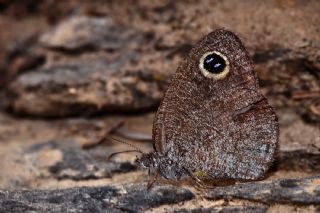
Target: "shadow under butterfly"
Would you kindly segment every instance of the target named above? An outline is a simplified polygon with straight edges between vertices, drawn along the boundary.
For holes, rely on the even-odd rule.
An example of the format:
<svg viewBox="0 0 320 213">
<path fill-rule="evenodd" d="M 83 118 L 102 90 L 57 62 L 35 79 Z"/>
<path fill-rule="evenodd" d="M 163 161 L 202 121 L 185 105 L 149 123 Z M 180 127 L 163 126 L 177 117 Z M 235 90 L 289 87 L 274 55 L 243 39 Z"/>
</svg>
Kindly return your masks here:
<svg viewBox="0 0 320 213">
<path fill-rule="evenodd" d="M 154 176 L 148 180 L 148 190 L 153 184 L 159 175 L 167 179 L 177 181 L 185 177 L 190 177 L 203 187 L 204 180 L 255 180 L 262 179 L 274 160 L 278 146 L 279 128 L 277 117 L 273 109 L 268 103 L 267 99 L 259 91 L 258 79 L 253 67 L 253 63 L 248 53 L 238 37 L 233 33 L 223 29 L 219 29 L 208 34 L 193 47 L 187 57 L 182 61 L 168 87 L 156 114 L 153 127 L 153 139 L 154 151 L 150 153 L 145 153 L 131 145 L 135 149 L 124 152 L 136 151 L 142 153 L 141 157 L 135 160 L 138 165 L 149 170 L 149 175 Z M 110 157 L 123 152 L 113 153 Z"/>
</svg>

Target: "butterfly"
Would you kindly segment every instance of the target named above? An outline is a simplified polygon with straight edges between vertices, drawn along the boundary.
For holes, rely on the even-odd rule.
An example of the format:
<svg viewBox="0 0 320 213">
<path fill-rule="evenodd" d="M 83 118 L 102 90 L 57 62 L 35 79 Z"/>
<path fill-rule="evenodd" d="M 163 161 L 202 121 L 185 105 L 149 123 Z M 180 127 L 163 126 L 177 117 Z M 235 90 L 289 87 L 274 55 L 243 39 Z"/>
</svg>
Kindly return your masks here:
<svg viewBox="0 0 320 213">
<path fill-rule="evenodd" d="M 216 180 L 252 180 L 261 179 L 274 161 L 278 145 L 279 127 L 276 114 L 264 95 L 259 90 L 258 79 L 251 58 L 239 38 L 232 32 L 223 29 L 219 29 L 208 34 L 195 45 L 185 59 L 181 62 L 166 91 L 156 114 L 153 127 L 153 143 L 154 151 L 150 153 L 143 153 L 136 161 L 140 166 L 149 169 L 149 173 L 155 177 L 159 175 L 166 179 L 177 181 L 184 177 L 191 177 L 200 184 L 203 179 Z M 148 182 L 150 188 L 156 178 Z"/>
</svg>

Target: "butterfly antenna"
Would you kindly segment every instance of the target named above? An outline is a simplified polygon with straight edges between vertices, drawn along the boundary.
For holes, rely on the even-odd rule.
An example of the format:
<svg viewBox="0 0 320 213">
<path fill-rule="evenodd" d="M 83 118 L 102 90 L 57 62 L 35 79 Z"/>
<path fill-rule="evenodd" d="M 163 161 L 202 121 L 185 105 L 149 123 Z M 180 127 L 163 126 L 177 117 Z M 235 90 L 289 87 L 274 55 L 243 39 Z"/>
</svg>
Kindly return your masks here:
<svg viewBox="0 0 320 213">
<path fill-rule="evenodd" d="M 127 150 L 123 151 L 115 152 L 109 155 L 107 159 L 109 161 L 116 155 L 124 153 L 133 152 L 140 152 L 137 150 Z"/>
<path fill-rule="evenodd" d="M 117 142 L 125 144 L 131 147 L 138 152 L 143 153 L 141 154 L 145 153 L 137 147 L 132 144 L 129 143 L 125 141 L 115 138 L 111 137 L 111 139 Z"/>
<path fill-rule="evenodd" d="M 123 153 L 134 152 L 140 152 L 138 153 L 144 154 L 144 152 L 135 146 L 125 141 L 115 138 L 111 137 L 112 140 L 120 143 L 125 144 L 133 148 L 133 150 L 129 150 L 117 152 L 113 153 L 108 156 L 108 160 L 111 160 L 112 157 L 119 154 Z"/>
</svg>

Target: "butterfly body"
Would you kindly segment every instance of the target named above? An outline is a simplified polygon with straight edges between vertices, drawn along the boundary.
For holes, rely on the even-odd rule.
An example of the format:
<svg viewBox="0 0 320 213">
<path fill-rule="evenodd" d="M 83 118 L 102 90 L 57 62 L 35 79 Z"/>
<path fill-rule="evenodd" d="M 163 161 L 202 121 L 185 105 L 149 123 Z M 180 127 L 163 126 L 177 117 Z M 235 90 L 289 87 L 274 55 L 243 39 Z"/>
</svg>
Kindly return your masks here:
<svg viewBox="0 0 320 213">
<path fill-rule="evenodd" d="M 166 91 L 155 118 L 153 132 L 154 152 L 141 157 L 139 162 L 148 161 L 145 165 L 153 173 L 157 173 L 168 179 L 178 180 L 182 177 L 191 176 L 196 178 L 250 180 L 262 178 L 274 160 L 277 148 L 279 131 L 277 117 L 267 100 L 259 91 L 258 80 L 248 53 L 237 36 L 227 30 L 216 30 L 208 35 L 198 42 L 178 68 Z"/>
</svg>

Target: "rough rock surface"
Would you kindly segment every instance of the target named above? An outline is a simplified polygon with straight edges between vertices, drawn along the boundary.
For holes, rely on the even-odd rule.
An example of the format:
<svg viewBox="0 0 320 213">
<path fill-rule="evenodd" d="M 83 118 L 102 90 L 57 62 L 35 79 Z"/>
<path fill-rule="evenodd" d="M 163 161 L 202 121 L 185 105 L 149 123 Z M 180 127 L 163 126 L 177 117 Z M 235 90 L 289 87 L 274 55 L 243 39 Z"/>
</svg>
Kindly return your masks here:
<svg viewBox="0 0 320 213">
<path fill-rule="evenodd" d="M 53 65 L 36 72 L 30 72 L 21 76 L 11 85 L 12 99 L 12 108 L 17 112 L 21 114 L 31 114 L 36 116 L 49 117 L 53 117 L 84 114 L 89 115 L 101 111 L 113 112 L 136 111 L 154 107 L 157 105 L 162 95 L 163 85 L 163 80 L 155 80 L 157 74 L 129 66 L 135 60 L 135 53 L 127 51 L 119 54 L 92 56 L 87 56 Z"/>
<path fill-rule="evenodd" d="M 112 186 L 108 186 L 91 188 L 76 188 L 60 190 L 10 191 L 0 190 L 0 212 L 24 212 L 28 211 L 39 212 L 119 212 L 140 212 L 147 209 L 158 206 L 164 203 L 169 204 L 173 204 L 192 199 L 195 196 L 188 190 L 181 188 L 169 186 L 156 186 L 148 192 L 145 185 L 127 185 L 120 189 Z"/>
<path fill-rule="evenodd" d="M 226 207 L 221 206 L 221 207 L 204 208 L 186 209 L 180 209 L 169 211 L 167 212 L 170 213 L 224 213 L 231 212 L 229 213 L 244 212 L 249 212 L 262 213 L 266 212 L 266 207 L 252 206 L 236 206 Z"/>
<path fill-rule="evenodd" d="M 270 182 L 260 182 L 239 184 L 237 185 L 225 187 L 222 188 L 218 187 L 205 193 L 205 197 L 209 199 L 241 199 L 250 200 L 267 204 L 280 203 L 287 203 L 301 205 L 308 205 L 312 204 L 316 205 L 320 205 L 320 179 L 319 175 L 314 177 L 303 179 L 288 179 L 278 180 Z"/>
<path fill-rule="evenodd" d="M 296 170 L 312 172 L 316 172 L 320 171 L 320 149 L 315 146 L 293 146 L 289 147 L 281 147 L 280 150 L 278 157 L 277 163 L 278 169 L 282 169 L 286 170 L 290 169 L 291 171 Z"/>
<path fill-rule="evenodd" d="M 112 51 L 125 48 L 129 45 L 134 45 L 139 46 L 143 40 L 143 34 L 139 34 L 134 31 L 119 25 L 119 24 L 114 22 L 113 18 L 95 17 L 82 16 L 80 17 L 72 17 L 66 21 L 61 23 L 55 28 L 49 32 L 43 35 L 40 39 L 41 44 L 47 48 L 60 49 L 60 50 L 78 52 L 82 50 L 86 51 L 91 50 L 103 50 Z"/>
<path fill-rule="evenodd" d="M 179 187 L 168 186 L 164 185 L 160 186 L 154 186 L 151 190 L 147 190 L 145 184 L 127 184 L 119 188 L 112 186 L 85 188 L 87 187 L 57 190 L 11 191 L 0 190 L 0 212 L 11 211 L 17 212 L 30 211 L 42 212 L 46 211 L 53 212 L 62 212 L 67 210 L 78 211 L 88 211 L 103 212 L 107 211 L 124 212 L 138 212 L 159 206 L 163 204 L 172 204 L 190 200 L 195 197 L 193 193 L 186 189 Z M 302 179 L 285 179 L 269 182 L 238 184 L 234 186 L 226 187 L 219 187 L 208 191 L 203 195 L 208 199 L 218 200 L 223 199 L 227 200 L 238 199 L 248 200 L 262 203 L 266 205 L 286 203 L 301 205 L 320 205 L 320 193 L 319 176 Z M 257 206 L 237 207 L 233 206 L 209 208 L 200 208 L 187 211 L 181 208 L 168 212 L 231 212 L 238 211 L 265 212 L 266 206 Z"/>
<path fill-rule="evenodd" d="M 101 159 L 94 159 L 93 156 L 85 152 L 78 146 L 69 141 L 57 142 L 53 141 L 37 144 L 27 148 L 25 154 L 25 158 L 33 162 L 39 171 L 39 172 L 43 179 L 47 176 L 61 180 L 62 179 L 82 180 L 95 179 L 109 177 L 113 174 L 124 172 L 129 172 L 135 170 L 137 167 L 129 162 L 115 162 L 107 161 L 106 157 Z"/>
<path fill-rule="evenodd" d="M 42 51 L 46 58 L 46 64 L 37 70 L 32 70 L 20 76 L 10 86 L 11 103 L 10 107 L 16 112 L 22 114 L 30 114 L 43 117 L 54 117 L 70 115 L 90 114 L 102 111 L 113 112 L 136 111 L 155 107 L 161 99 L 165 81 L 155 69 L 142 67 L 141 62 L 142 53 L 148 46 L 148 40 L 144 34 L 119 25 L 110 18 L 102 18 L 79 16 L 70 19 L 62 23 L 50 32 L 43 35 L 40 40 L 45 49 Z"/>
</svg>

